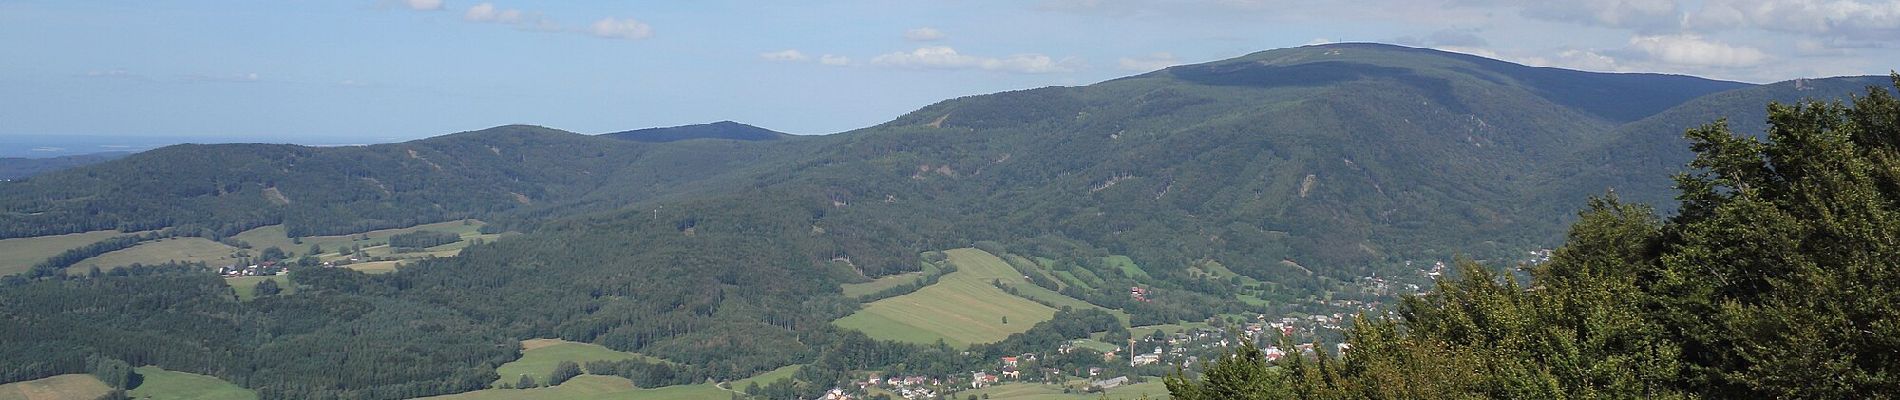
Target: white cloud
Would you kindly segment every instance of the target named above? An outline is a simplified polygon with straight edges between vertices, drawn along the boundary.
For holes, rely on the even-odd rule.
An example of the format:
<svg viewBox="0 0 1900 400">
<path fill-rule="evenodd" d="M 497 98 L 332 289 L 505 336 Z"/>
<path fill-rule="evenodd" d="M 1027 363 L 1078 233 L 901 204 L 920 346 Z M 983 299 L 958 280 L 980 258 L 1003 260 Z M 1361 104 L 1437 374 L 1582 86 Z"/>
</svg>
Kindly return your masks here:
<svg viewBox="0 0 1900 400">
<path fill-rule="evenodd" d="M 1741 67 L 1757 65 L 1769 58 L 1767 54 L 1757 49 L 1743 46 L 1735 46 L 1707 40 L 1695 35 L 1679 35 L 1638 36 L 1629 40 L 1630 47 L 1658 61 L 1669 64 L 1720 67 Z"/>
<path fill-rule="evenodd" d="M 1676 0 L 1567 0 L 1559 1 L 1531 0 L 1524 5 L 1523 14 L 1529 17 L 1557 21 L 1572 22 L 1590 25 L 1630 28 L 1641 30 L 1661 30 L 1679 27 L 1683 14 L 1680 6 Z"/>
<path fill-rule="evenodd" d="M 499 9 L 491 3 L 482 3 L 468 9 L 464 14 L 464 19 L 468 21 L 477 22 L 491 22 L 509 24 L 517 23 L 521 22 L 524 14 L 523 11 L 515 9 Z"/>
<path fill-rule="evenodd" d="M 1335 43 L 1335 41 L 1331 39 L 1323 37 L 1319 37 L 1308 41 L 1303 45 L 1309 45 L 1307 46 Z"/>
<path fill-rule="evenodd" d="M 903 36 L 906 40 L 913 41 L 935 41 L 947 38 L 947 35 L 937 29 L 929 27 L 922 27 L 913 29 L 906 31 Z"/>
<path fill-rule="evenodd" d="M 848 66 L 851 62 L 850 58 L 843 56 L 829 54 L 825 54 L 819 58 L 819 63 L 828 66 Z"/>
<path fill-rule="evenodd" d="M 1623 71 L 1622 67 L 1616 58 L 1591 50 L 1567 49 L 1559 52 L 1553 57 L 1524 57 L 1521 61 L 1527 65 L 1562 68 L 1589 71 L 1610 72 Z"/>
<path fill-rule="evenodd" d="M 562 25 L 546 17 L 539 13 L 517 9 L 499 7 L 492 3 L 484 2 L 463 10 L 462 19 L 469 22 L 482 23 L 492 23 L 513 26 L 518 29 L 530 31 L 549 32 L 565 31 Z"/>
<path fill-rule="evenodd" d="M 1436 50 L 1473 55 L 1486 58 L 1497 59 L 1503 59 L 1503 56 L 1491 50 L 1477 47 L 1459 46 L 1449 45 L 1428 46 Z"/>
<path fill-rule="evenodd" d="M 780 62 L 798 62 L 810 59 L 805 54 L 795 49 L 788 49 L 780 51 L 762 53 L 758 56 L 764 60 Z"/>
<path fill-rule="evenodd" d="M 948 46 L 933 46 L 918 48 L 909 52 L 900 52 L 881 55 L 872 59 L 871 64 L 895 67 L 931 69 L 974 69 L 1026 73 L 1045 73 L 1068 72 L 1076 70 L 1080 62 L 1070 59 L 1058 61 L 1046 55 L 1038 54 L 1020 54 L 997 58 L 965 55 Z"/>
<path fill-rule="evenodd" d="M 261 77 L 258 73 L 252 72 L 250 73 L 224 74 L 197 74 L 184 76 L 184 80 L 188 82 L 214 83 L 218 82 L 231 83 L 242 83 L 259 82 Z"/>
<path fill-rule="evenodd" d="M 419 10 L 430 11 L 443 9 L 444 5 L 443 0 L 402 0 L 401 3 L 405 6 L 413 10 Z"/>
<path fill-rule="evenodd" d="M 634 40 L 649 38 L 652 34 L 652 28 L 647 24 L 631 18 L 620 19 L 609 17 L 597 21 L 587 28 L 586 33 L 594 36 L 604 38 Z"/>
<path fill-rule="evenodd" d="M 115 79 L 123 79 L 145 81 L 151 79 L 146 76 L 128 71 L 124 69 L 118 69 L 97 70 L 91 70 L 81 75 L 88 78 Z"/>
<path fill-rule="evenodd" d="M 1162 52 L 1144 56 L 1130 57 L 1123 57 L 1118 60 L 1118 64 L 1121 69 L 1133 71 L 1153 71 L 1181 64 L 1182 63 L 1171 54 L 1166 52 Z"/>
<path fill-rule="evenodd" d="M 1819 35 L 1891 40 L 1900 33 L 1900 1 L 1824 0 L 1710 0 L 1696 13 L 1688 19 L 1690 26 L 1707 29 L 1748 28 Z"/>
</svg>

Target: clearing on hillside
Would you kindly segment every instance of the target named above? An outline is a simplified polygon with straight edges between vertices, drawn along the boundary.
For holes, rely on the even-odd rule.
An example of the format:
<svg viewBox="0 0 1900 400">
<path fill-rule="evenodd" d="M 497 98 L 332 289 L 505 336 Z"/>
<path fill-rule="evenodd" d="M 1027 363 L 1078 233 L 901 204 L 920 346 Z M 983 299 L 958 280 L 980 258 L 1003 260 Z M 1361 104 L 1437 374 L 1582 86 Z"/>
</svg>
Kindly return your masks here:
<svg viewBox="0 0 1900 400">
<path fill-rule="evenodd" d="M 905 273 L 882 277 L 869 282 L 861 283 L 849 283 L 841 285 L 845 297 L 859 298 L 873 294 L 895 287 L 913 283 L 927 276 L 938 273 L 938 268 L 930 263 L 925 263 L 921 271 Z"/>
<path fill-rule="evenodd" d="M 528 375 L 539 383 L 545 384 L 549 373 L 562 361 L 572 361 L 583 365 L 591 361 L 606 361 L 636 359 L 652 362 L 667 362 L 660 359 L 635 353 L 622 352 L 593 344 L 572 342 L 556 339 L 532 339 L 522 341 L 523 354 L 520 359 L 499 366 L 496 371 L 501 378 L 492 384 L 498 386 L 503 383 L 513 384 L 518 381 L 521 375 Z"/>
<path fill-rule="evenodd" d="M 314 243 L 327 253 L 335 253 L 338 248 L 353 245 L 368 247 L 386 244 L 390 236 L 424 230 L 451 232 L 467 236 L 476 233 L 485 224 L 477 220 L 471 220 L 465 225 L 462 220 L 455 220 L 405 228 L 387 229 L 344 235 L 304 237 L 294 241 L 286 233 L 283 225 L 273 225 L 256 228 L 240 233 L 231 238 L 250 244 L 253 249 L 262 249 L 275 246 L 287 251 L 303 254 Z"/>
<path fill-rule="evenodd" d="M 106 269 L 134 264 L 160 264 L 172 261 L 191 263 L 201 262 L 214 268 L 233 264 L 237 259 L 231 256 L 240 249 L 204 238 L 192 237 L 177 237 L 142 243 L 132 247 L 107 253 L 81 261 L 68 268 L 67 274 L 84 274 L 93 266 Z"/>
<path fill-rule="evenodd" d="M 800 370 L 805 366 L 801 364 L 782 367 L 749 378 L 737 380 L 730 383 L 729 387 L 733 390 L 738 391 L 742 391 L 750 385 L 755 383 L 762 387 L 782 379 L 791 378 Z"/>
<path fill-rule="evenodd" d="M 1140 280 L 1148 280 L 1152 279 L 1146 272 L 1129 257 L 1121 255 L 1115 255 L 1103 258 L 1104 262 L 1109 265 L 1120 269 L 1125 276 Z"/>
<path fill-rule="evenodd" d="M 258 283 L 267 280 L 275 281 L 281 290 L 280 295 L 290 294 L 296 291 L 294 286 L 290 282 L 287 275 L 275 275 L 271 276 L 252 276 L 230 277 L 224 278 L 227 285 L 234 289 L 239 301 L 248 301 L 255 298 L 255 288 Z"/>
<path fill-rule="evenodd" d="M 63 252 L 117 236 L 121 232 L 114 230 L 105 230 L 81 233 L 0 240 L 0 277 L 28 271 L 33 266 Z"/>
<path fill-rule="evenodd" d="M 402 261 L 372 261 L 370 262 L 362 262 L 349 264 L 343 266 L 349 269 L 370 274 L 379 274 L 395 272 L 399 266 L 404 262 Z"/>
<path fill-rule="evenodd" d="M 91 375 L 83 374 L 66 374 L 35 380 L 0 385 L 0 400 L 94 400 L 104 396 L 110 392 L 111 388 L 101 381 Z"/>
<path fill-rule="evenodd" d="M 154 366 L 144 366 L 135 369 L 142 377 L 141 384 L 126 393 L 132 398 L 158 400 L 255 400 L 259 397 L 252 391 L 215 377 L 167 370 Z"/>
<path fill-rule="evenodd" d="M 1052 318 L 1056 310 L 1003 291 L 991 283 L 999 281 L 1007 285 L 1029 285 L 1016 270 L 994 255 L 974 248 L 947 250 L 948 261 L 957 267 L 957 271 L 944 276 L 936 283 L 912 293 L 876 301 L 857 312 L 833 322 L 840 327 L 859 330 L 875 338 L 931 345 L 941 339 L 951 346 L 963 347 L 976 343 L 988 343 L 1002 340 L 1011 334 L 1026 331 L 1035 324 Z"/>
<path fill-rule="evenodd" d="M 580 375 L 558 386 L 529 389 L 489 389 L 457 394 L 422 398 L 428 400 L 513 400 L 517 399 L 578 400 L 612 399 L 619 400 L 730 400 L 735 393 L 707 384 L 672 386 L 652 389 L 637 388 L 631 381 L 618 376 Z"/>
</svg>

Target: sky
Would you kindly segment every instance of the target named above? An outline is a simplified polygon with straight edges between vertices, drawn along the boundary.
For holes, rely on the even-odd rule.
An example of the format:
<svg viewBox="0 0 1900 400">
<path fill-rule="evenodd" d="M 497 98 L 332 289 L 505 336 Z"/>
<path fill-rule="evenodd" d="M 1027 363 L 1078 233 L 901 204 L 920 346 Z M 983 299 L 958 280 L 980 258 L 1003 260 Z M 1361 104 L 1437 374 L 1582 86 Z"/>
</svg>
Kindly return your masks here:
<svg viewBox="0 0 1900 400">
<path fill-rule="evenodd" d="M 72 136 L 221 138 L 236 141 L 336 144 L 399 141 L 515 123 L 594 133 L 732 120 L 797 134 L 828 134 L 874 125 L 935 102 L 957 97 L 1056 85 L 1083 85 L 1184 63 L 1213 61 L 1265 50 L 1331 42 L 1380 42 L 1461 52 L 1531 65 L 1614 72 L 1662 72 L 1762 83 L 1805 77 L 1883 74 L 1900 67 L 1900 0 L 1634 0 L 1528 1 L 1494 0 L 1123 0 L 612 1 L 428 0 L 34 1 L 0 0 L 0 142 Z"/>
</svg>

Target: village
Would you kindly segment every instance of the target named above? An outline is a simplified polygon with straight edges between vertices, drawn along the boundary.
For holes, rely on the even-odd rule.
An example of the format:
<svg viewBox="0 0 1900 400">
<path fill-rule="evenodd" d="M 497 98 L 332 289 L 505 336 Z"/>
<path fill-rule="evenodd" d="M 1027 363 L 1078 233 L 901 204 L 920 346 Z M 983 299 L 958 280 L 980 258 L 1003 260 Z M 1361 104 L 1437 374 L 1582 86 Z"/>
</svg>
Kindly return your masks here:
<svg viewBox="0 0 1900 400">
<path fill-rule="evenodd" d="M 1060 386 L 1063 393 L 1097 393 L 1160 379 L 1180 367 L 1191 371 L 1201 366 L 1204 361 L 1224 356 L 1245 341 L 1252 341 L 1259 346 L 1268 360 L 1278 360 L 1290 354 L 1314 355 L 1317 350 L 1339 355 L 1351 348 L 1340 342 L 1342 326 L 1350 316 L 1342 314 L 1318 315 L 1272 319 L 1258 313 L 1245 323 L 1212 322 L 1172 332 L 1158 329 L 1151 333 L 1130 338 L 1127 343 L 1107 351 L 1098 351 L 1101 342 L 1093 339 L 1079 339 L 1066 342 L 1046 353 L 1027 353 L 997 358 L 985 369 L 949 376 L 865 374 L 846 387 L 834 388 L 823 399 L 835 400 L 873 398 L 880 394 L 894 398 L 923 399 L 955 398 L 960 392 L 1016 383 Z M 1081 354 L 1092 354 L 1085 363 L 1063 362 Z M 1293 345 L 1283 349 L 1281 338 Z"/>
</svg>

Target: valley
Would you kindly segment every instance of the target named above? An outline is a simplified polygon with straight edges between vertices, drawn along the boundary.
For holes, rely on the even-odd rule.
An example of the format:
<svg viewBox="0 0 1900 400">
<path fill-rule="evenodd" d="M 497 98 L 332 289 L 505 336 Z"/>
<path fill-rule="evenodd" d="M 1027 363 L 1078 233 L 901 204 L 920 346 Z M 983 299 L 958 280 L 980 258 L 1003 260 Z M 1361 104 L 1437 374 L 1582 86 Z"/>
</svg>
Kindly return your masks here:
<svg viewBox="0 0 1900 400">
<path fill-rule="evenodd" d="M 1280 377 L 1303 371 L 1297 362 L 1388 350 L 1352 344 L 1407 336 L 1377 330 L 1399 321 L 1445 317 L 1444 333 L 1482 332 L 1459 324 L 1560 318 L 1563 313 L 1462 317 L 1418 311 L 1450 296 L 1534 296 L 1540 289 L 1481 286 L 1551 276 L 1547 266 L 1578 262 L 1573 243 L 1607 239 L 1574 230 L 1617 199 L 1656 205 L 1661 217 L 1614 226 L 1644 234 L 1667 218 L 1711 215 L 1712 209 L 1678 209 L 1671 174 L 1704 166 L 1682 132 L 1726 115 L 1752 137 L 1774 137 L 1767 101 L 1848 98 L 1882 79 L 1846 76 L 1757 85 L 1680 75 L 1601 73 L 1527 66 L 1453 52 L 1350 42 L 1271 50 L 1225 60 L 1176 66 L 1083 86 L 1056 86 L 943 100 L 870 127 L 829 135 L 800 137 L 731 121 L 590 135 L 537 126 L 509 125 L 399 143 L 327 147 L 262 144 L 186 144 L 0 181 L 0 330 L 0 399 L 95 398 L 119 390 L 133 398 L 597 399 L 922 398 L 1057 399 L 1167 397 L 1164 380 L 1195 377 L 1249 348 Z M 1710 188 L 1698 201 L 1714 205 L 1732 192 Z M 1558 302 L 1497 302 L 1529 310 Z"/>
</svg>

